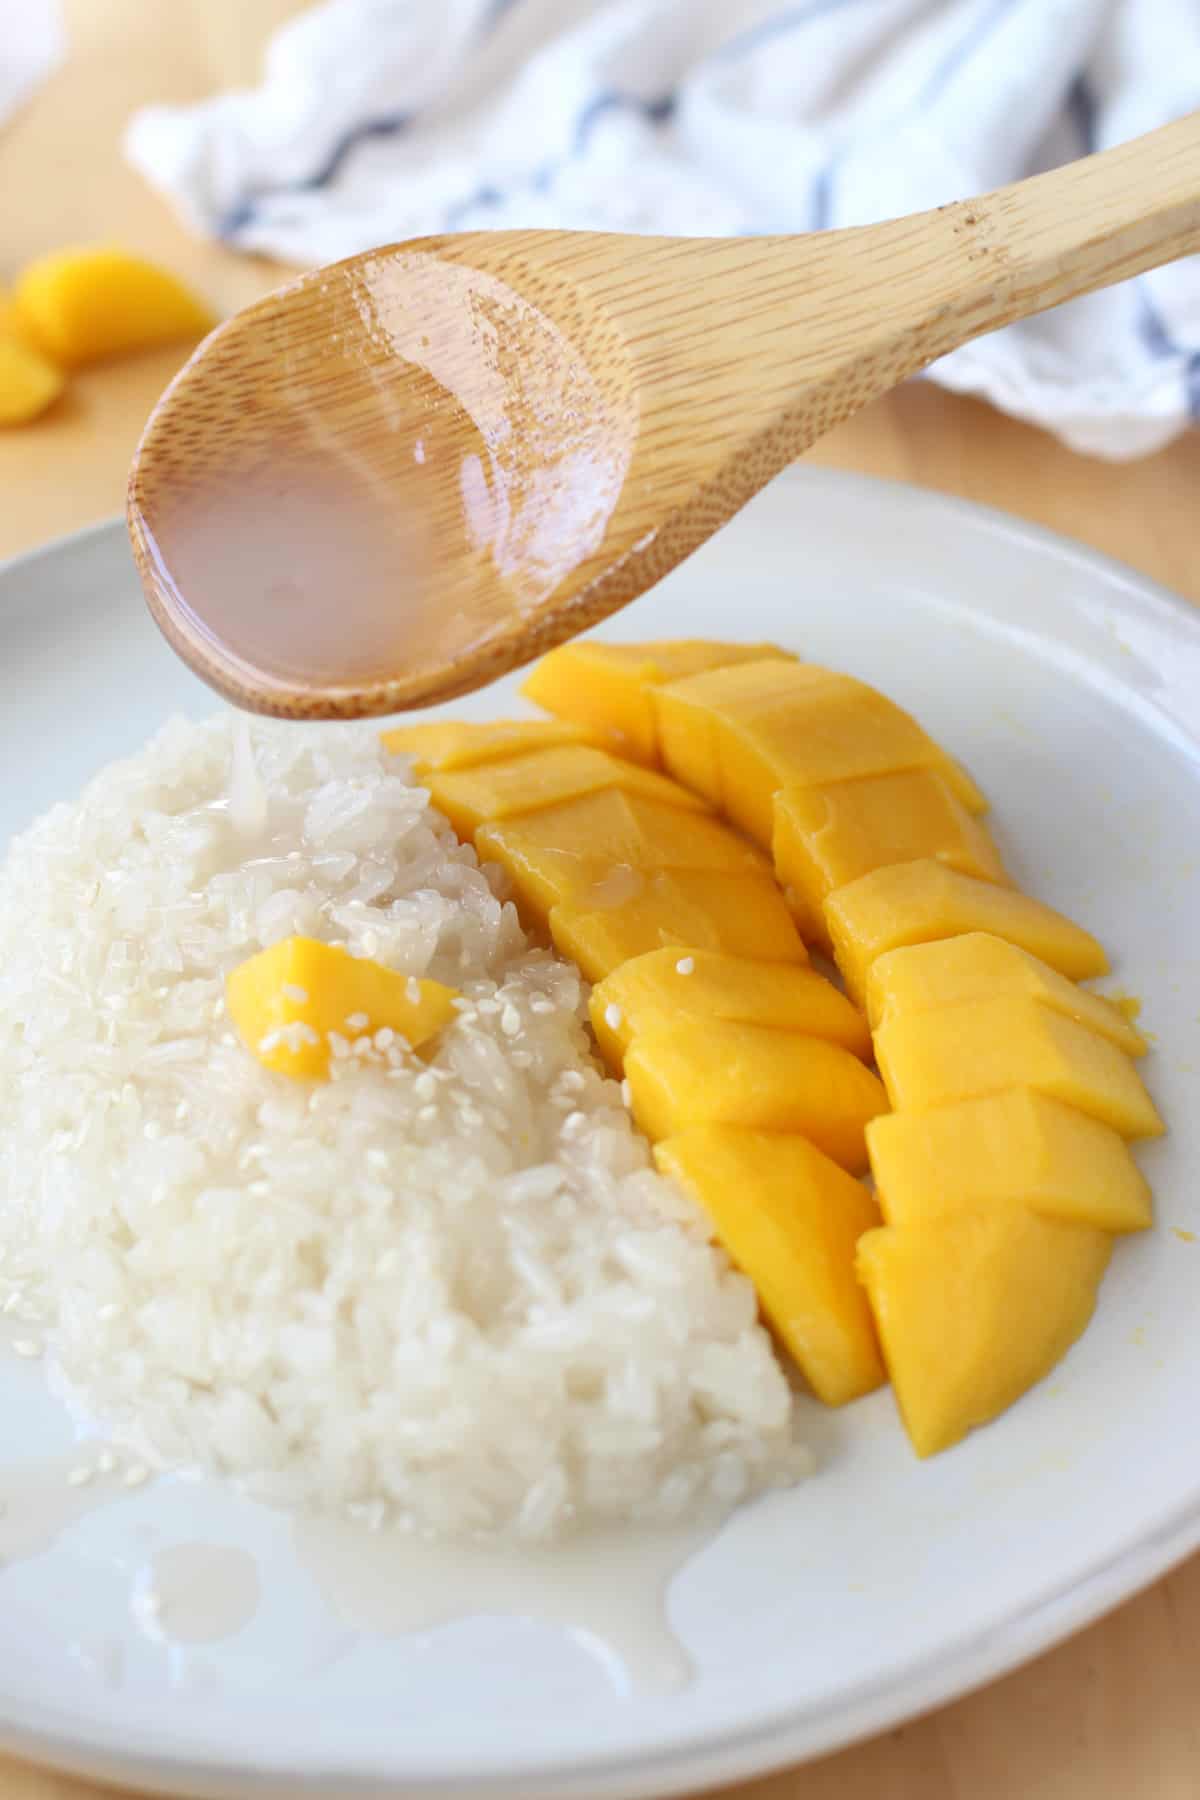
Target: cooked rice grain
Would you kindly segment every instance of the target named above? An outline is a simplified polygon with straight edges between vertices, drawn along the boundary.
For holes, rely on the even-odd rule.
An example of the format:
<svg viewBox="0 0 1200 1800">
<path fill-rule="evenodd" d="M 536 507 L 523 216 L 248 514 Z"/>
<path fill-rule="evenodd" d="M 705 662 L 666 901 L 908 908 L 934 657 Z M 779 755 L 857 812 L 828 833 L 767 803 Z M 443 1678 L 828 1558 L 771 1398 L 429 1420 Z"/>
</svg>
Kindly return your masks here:
<svg viewBox="0 0 1200 1800">
<path fill-rule="evenodd" d="M 268 1500 L 388 1512 L 439 1533 L 504 1530 L 541 1538 L 594 1518 L 668 1519 L 793 1477 L 804 1468 L 789 1387 L 757 1318 L 752 1289 L 707 1242 L 694 1209 L 652 1169 L 619 1096 L 590 1059 L 581 979 L 572 968 L 527 945 L 495 871 L 483 871 L 368 727 L 256 727 L 257 757 L 271 799 L 265 829 L 249 843 L 229 819 L 231 721 L 173 722 L 139 756 L 102 772 L 75 805 L 59 805 L 11 846 L 0 889 L 0 1306 L 44 1331 L 52 1363 L 81 1405 L 119 1440 L 161 1464 L 227 1472 Z M 301 1085 L 264 1070 L 228 1029 L 224 978 L 241 959 L 293 932 L 313 935 L 462 989 L 464 998 L 430 1065 L 387 1044 L 373 1066 L 340 1058 L 329 1083 Z"/>
</svg>

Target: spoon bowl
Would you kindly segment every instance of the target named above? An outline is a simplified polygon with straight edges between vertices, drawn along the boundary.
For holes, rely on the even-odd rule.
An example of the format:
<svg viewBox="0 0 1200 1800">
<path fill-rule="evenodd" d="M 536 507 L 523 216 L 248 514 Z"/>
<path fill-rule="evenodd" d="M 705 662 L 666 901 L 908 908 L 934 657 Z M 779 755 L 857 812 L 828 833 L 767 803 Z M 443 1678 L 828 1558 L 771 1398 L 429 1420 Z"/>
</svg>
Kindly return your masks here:
<svg viewBox="0 0 1200 1800">
<path fill-rule="evenodd" d="M 971 337 L 1200 247 L 1200 114 L 1144 138 L 986 197 L 880 225 L 802 237 L 700 240 L 539 231 L 465 234 L 379 249 L 302 277 L 217 328 L 173 381 L 149 421 L 130 474 L 128 516 L 135 556 L 152 613 L 183 659 L 229 699 L 254 711 L 304 718 L 375 715 L 446 700 L 533 658 L 634 599 L 701 543 L 813 440 L 868 401 Z"/>
</svg>

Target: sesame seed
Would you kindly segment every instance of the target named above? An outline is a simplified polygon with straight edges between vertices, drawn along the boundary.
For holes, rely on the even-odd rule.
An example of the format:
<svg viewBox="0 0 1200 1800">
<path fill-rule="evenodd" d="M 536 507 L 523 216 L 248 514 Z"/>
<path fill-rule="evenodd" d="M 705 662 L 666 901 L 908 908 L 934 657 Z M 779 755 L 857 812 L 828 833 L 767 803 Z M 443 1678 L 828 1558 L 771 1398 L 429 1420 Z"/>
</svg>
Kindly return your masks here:
<svg viewBox="0 0 1200 1800">
<path fill-rule="evenodd" d="M 567 1069 L 561 1073 L 556 1084 L 563 1092 L 571 1092 L 581 1090 L 585 1084 L 585 1078 L 579 1070 Z"/>
<path fill-rule="evenodd" d="M 18 1339 L 13 1341 L 12 1348 L 15 1354 L 26 1359 L 33 1359 L 41 1356 L 41 1347 L 36 1341 L 28 1339 Z"/>
<path fill-rule="evenodd" d="M 612 1031 L 617 1029 L 621 1026 L 623 1016 L 620 1007 L 610 1002 L 605 1008 L 604 1017 L 605 1023 Z"/>
<path fill-rule="evenodd" d="M 369 1024 L 369 1015 L 360 1011 L 347 1016 L 344 1022 L 347 1031 L 353 1034 L 361 1033 Z"/>
<path fill-rule="evenodd" d="M 391 1027 L 385 1027 L 378 1030 L 374 1035 L 373 1043 L 376 1049 L 384 1051 L 392 1047 L 396 1040 L 396 1033 Z"/>
<path fill-rule="evenodd" d="M 418 1122 L 426 1124 L 435 1122 L 437 1115 L 437 1108 L 434 1104 L 421 1107 L 418 1111 L 417 1117 Z"/>
<path fill-rule="evenodd" d="M 422 998 L 421 982 L 416 978 L 410 976 L 406 982 L 405 992 L 408 1003 L 413 1006 L 419 1006 Z"/>
<path fill-rule="evenodd" d="M 117 1317 L 121 1310 L 118 1304 L 114 1302 L 109 1302 L 102 1305 L 97 1309 L 96 1317 L 99 1322 L 108 1322 Z"/>
<path fill-rule="evenodd" d="M 267 1055 L 271 1053 L 278 1047 L 281 1040 L 281 1033 L 279 1029 L 273 1029 L 265 1034 L 260 1040 L 257 1047 L 259 1055 Z"/>
<path fill-rule="evenodd" d="M 135 1488 L 145 1484 L 150 1478 L 150 1470 L 145 1464 L 136 1463 L 129 1466 L 124 1473 L 123 1482 L 127 1488 Z"/>
<path fill-rule="evenodd" d="M 626 1109 L 630 1109 L 632 1105 L 632 1092 L 631 1085 L 628 1079 L 623 1079 L 620 1085 L 620 1090 L 623 1103 Z"/>
<path fill-rule="evenodd" d="M 269 1180 L 259 1179 L 250 1183 L 248 1189 L 249 1194 L 256 1197 L 266 1197 L 271 1191 Z"/>
<path fill-rule="evenodd" d="M 521 1018 L 518 1009 L 510 1003 L 505 1006 L 501 1015 L 500 1024 L 501 1030 L 504 1035 L 510 1038 L 517 1036 L 521 1030 Z"/>
<path fill-rule="evenodd" d="M 534 1014 L 541 1015 L 552 1013 L 556 1010 L 554 1002 L 547 997 L 537 997 L 531 1001 L 530 1009 Z"/>
<path fill-rule="evenodd" d="M 337 1032 L 329 1031 L 327 1037 L 332 1054 L 335 1059 L 343 1059 L 350 1056 L 351 1048 L 349 1040 Z"/>
<path fill-rule="evenodd" d="M 308 990 L 294 983 L 284 983 L 281 987 L 281 992 L 286 999 L 298 1005 L 304 1005 L 308 1003 L 310 998 Z"/>
<path fill-rule="evenodd" d="M 368 1167 L 379 1170 L 387 1170 L 390 1166 L 390 1158 L 387 1151 L 378 1147 L 368 1149 L 366 1158 Z"/>
<path fill-rule="evenodd" d="M 146 1123 L 143 1128 L 143 1134 L 146 1139 L 152 1141 L 160 1139 L 163 1136 L 162 1127 L 158 1122 L 151 1120 Z"/>
<path fill-rule="evenodd" d="M 435 1096 L 437 1089 L 437 1079 L 432 1071 L 426 1070 L 415 1079 L 413 1086 L 416 1097 L 423 1101 L 429 1100 Z"/>
<path fill-rule="evenodd" d="M 685 956 L 676 962 L 676 969 L 679 974 L 684 975 L 689 975 L 694 972 L 695 966 L 695 959 L 691 956 Z"/>
<path fill-rule="evenodd" d="M 112 1474 L 117 1469 L 117 1458 L 111 1450 L 103 1450 L 97 1458 L 96 1468 L 97 1472 L 105 1475 Z"/>
<path fill-rule="evenodd" d="M 78 1488 L 89 1484 L 92 1480 L 94 1471 L 86 1465 L 80 1465 L 71 1469 L 66 1476 L 66 1482 L 69 1487 Z"/>
<path fill-rule="evenodd" d="M 577 1136 L 587 1123 L 586 1116 L 582 1111 L 576 1110 L 567 1114 L 562 1123 L 562 1135 L 569 1137 Z"/>
</svg>

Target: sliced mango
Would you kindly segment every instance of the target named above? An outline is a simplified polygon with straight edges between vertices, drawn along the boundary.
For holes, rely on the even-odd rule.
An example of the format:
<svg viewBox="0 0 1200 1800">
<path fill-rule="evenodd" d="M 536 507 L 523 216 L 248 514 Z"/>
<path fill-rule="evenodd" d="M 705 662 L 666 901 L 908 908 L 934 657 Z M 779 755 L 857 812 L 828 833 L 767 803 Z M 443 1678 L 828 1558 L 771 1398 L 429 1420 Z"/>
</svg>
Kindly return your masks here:
<svg viewBox="0 0 1200 1800">
<path fill-rule="evenodd" d="M 785 700 L 722 710 L 718 716 L 718 748 L 721 765 L 722 807 L 729 817 L 759 843 L 770 845 L 774 826 L 773 796 L 784 786 L 806 787 L 922 768 L 939 770 L 967 808 L 978 811 L 981 798 L 973 786 L 961 786 L 961 771 L 911 717 L 881 693 L 852 678 L 826 671 L 824 683 L 812 683 Z"/>
<path fill-rule="evenodd" d="M 890 951 L 873 963 L 866 981 L 867 1012 L 873 1028 L 894 1017 L 1016 993 L 1024 993 L 1105 1037 L 1130 1056 L 1142 1056 L 1149 1045 L 1125 1012 L 1109 999 L 1081 988 L 1018 945 L 985 932 L 971 933 Z"/>
<path fill-rule="evenodd" d="M 719 950 L 736 957 L 774 962 L 806 963 L 807 953 L 774 880 L 751 873 L 688 869 L 648 870 L 637 886 L 625 887 L 626 877 L 632 885 L 636 873 L 620 867 L 609 871 L 591 892 L 621 897 L 618 903 L 591 909 L 565 904 L 552 907 L 548 920 L 551 937 L 560 953 L 577 963 L 589 981 L 597 984 L 625 962 L 667 945 L 686 950 Z"/>
<path fill-rule="evenodd" d="M 879 1080 L 848 1050 L 823 1040 L 756 1025 L 716 1021 L 698 1030 L 694 1021 L 686 1018 L 675 1025 L 634 1038 L 625 1056 L 625 1075 L 630 1086 L 632 1110 L 641 1129 L 656 1141 L 701 1124 L 729 1124 L 804 1136 L 846 1170 L 860 1174 L 867 1166 L 864 1126 L 887 1108 L 886 1096 Z"/>
<path fill-rule="evenodd" d="M 354 1045 L 386 1028 L 415 1048 L 427 1042 L 453 1018 L 456 991 L 438 982 L 407 977 L 372 960 L 353 956 L 346 950 L 308 937 L 287 938 L 243 962 L 227 977 L 226 992 L 227 1011 L 248 1049 L 268 1068 L 296 1078 L 324 1078 L 340 1039 Z"/>
<path fill-rule="evenodd" d="M 661 758 L 668 772 L 720 808 L 724 803 L 720 746 L 725 722 L 770 705 L 787 705 L 805 689 L 828 685 L 830 672 L 816 665 L 766 658 L 681 678 L 654 690 L 653 698 Z"/>
<path fill-rule="evenodd" d="M 791 654 L 770 645 L 743 645 L 697 640 L 636 644 L 618 644 L 578 639 L 551 652 L 535 665 L 522 690 L 526 697 L 549 712 L 590 726 L 618 754 L 653 767 L 658 761 L 656 725 L 651 695 L 656 686 L 705 669 L 769 657 L 784 658 Z"/>
<path fill-rule="evenodd" d="M 931 857 L 976 878 L 999 883 L 1008 882 L 1000 856 L 986 828 L 968 813 L 941 773 L 932 769 L 913 769 L 891 774 L 779 790 L 775 795 L 772 852 L 776 870 L 806 936 L 820 942 L 826 939 L 822 905 L 831 892 L 880 866 Z"/>
<path fill-rule="evenodd" d="M 589 794 L 611 788 L 689 812 L 707 812 L 704 801 L 667 777 L 589 745 L 561 745 L 468 769 L 428 772 L 424 778 L 436 807 L 444 814 L 460 839 L 471 840 L 481 825 L 527 814 Z"/>
<path fill-rule="evenodd" d="M 873 1120 L 867 1128 L 867 1143 L 877 1192 L 885 1221 L 890 1225 L 917 1224 L 963 1208 L 1025 1206 L 1040 1214 L 1119 1234 L 1144 1229 L 1152 1223 L 1151 1192 L 1123 1139 L 1110 1126 L 1060 1101 L 1028 1089 L 1016 1089 L 923 1113 L 895 1112 Z"/>
<path fill-rule="evenodd" d="M 205 335 L 216 322 L 209 308 L 174 276 L 146 260 L 114 247 L 92 247 L 55 251 L 28 264 L 16 281 L 13 300 L 23 326 L 48 356 L 64 367 L 73 368 L 119 353 Z"/>
<path fill-rule="evenodd" d="M 36 349 L 15 334 L 0 333 L 0 426 L 12 426 L 26 423 L 42 414 L 58 398 L 65 384 L 63 373 Z"/>
<path fill-rule="evenodd" d="M 950 1447 L 971 1430 L 995 1418 L 1052 1369 L 1087 1326 L 1112 1248 L 1108 1234 L 1013 1207 L 963 1209 L 928 1222 L 865 1232 L 858 1243 L 857 1266 L 869 1298 L 898 1405 L 915 1450 L 923 1458 Z"/>
<path fill-rule="evenodd" d="M 833 892 L 825 902 L 825 920 L 837 962 L 851 995 L 862 1003 L 871 966 L 885 951 L 977 931 L 987 932 L 1022 947 L 1074 981 L 1106 973 L 1109 964 L 1102 947 L 1090 933 L 1042 903 L 1008 888 L 969 876 L 938 861 L 927 859 L 880 868 Z"/>
<path fill-rule="evenodd" d="M 1127 1139 L 1161 1135 L 1164 1126 L 1132 1062 L 1109 1041 L 1027 996 L 1016 995 L 890 1019 L 873 1034 L 877 1061 L 894 1109 L 919 1112 L 1024 1086 L 1056 1098 L 1106 1123 Z"/>
<path fill-rule="evenodd" d="M 552 906 L 568 903 L 587 910 L 614 906 L 643 893 L 643 874 L 662 868 L 701 869 L 747 874 L 774 885 L 769 863 L 720 821 L 639 795 L 608 788 L 521 816 L 480 826 L 473 835 L 479 857 L 499 863 L 511 876 L 519 905 L 534 921 L 543 921 Z"/>
<path fill-rule="evenodd" d="M 658 1030 L 678 1020 L 744 1022 L 798 1032 L 838 1043 L 865 1060 L 871 1056 L 870 1036 L 864 1018 L 835 986 L 816 970 L 792 964 L 751 961 L 708 950 L 683 954 L 670 946 L 623 963 L 592 991 L 589 1014 L 601 1050 L 612 1069 L 620 1070 L 628 1044 L 635 1035 Z"/>
<path fill-rule="evenodd" d="M 441 719 L 384 730 L 380 735 L 385 749 L 393 754 L 411 756 L 416 773 L 428 770 L 450 771 L 476 767 L 560 745 L 598 743 L 597 735 L 581 725 L 562 720 L 504 720 L 485 723 Z"/>
<path fill-rule="evenodd" d="M 803 1138 L 713 1125 L 696 1127 L 659 1144 L 654 1153 L 659 1171 L 677 1180 L 709 1217 L 717 1237 L 732 1261 L 753 1281 L 763 1312 L 817 1396 L 828 1405 L 843 1405 L 878 1387 L 885 1377 L 871 1314 L 854 1269 L 858 1237 L 878 1223 L 878 1211 L 868 1191 Z"/>
</svg>

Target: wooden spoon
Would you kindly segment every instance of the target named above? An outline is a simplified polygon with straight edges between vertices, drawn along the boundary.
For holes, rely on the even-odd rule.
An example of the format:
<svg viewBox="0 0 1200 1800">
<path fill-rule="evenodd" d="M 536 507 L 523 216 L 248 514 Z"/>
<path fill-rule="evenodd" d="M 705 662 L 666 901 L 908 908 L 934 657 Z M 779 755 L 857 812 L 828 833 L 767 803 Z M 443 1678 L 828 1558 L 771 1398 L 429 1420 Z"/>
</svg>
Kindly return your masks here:
<svg viewBox="0 0 1200 1800">
<path fill-rule="evenodd" d="M 251 710 L 298 718 L 365 716 L 433 703 L 482 685 L 623 607 L 687 556 L 818 435 L 965 340 L 1200 248 L 1200 113 L 1133 142 L 980 198 L 881 225 L 824 234 L 709 240 L 532 231 L 463 234 L 382 248 L 306 275 L 221 325 L 181 371 L 152 414 L 130 472 L 128 518 L 137 564 L 154 617 L 181 656 L 221 693 Z M 797 544 L 797 610 L 807 575 Z"/>
</svg>

